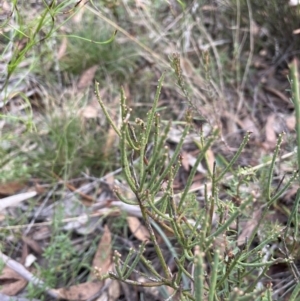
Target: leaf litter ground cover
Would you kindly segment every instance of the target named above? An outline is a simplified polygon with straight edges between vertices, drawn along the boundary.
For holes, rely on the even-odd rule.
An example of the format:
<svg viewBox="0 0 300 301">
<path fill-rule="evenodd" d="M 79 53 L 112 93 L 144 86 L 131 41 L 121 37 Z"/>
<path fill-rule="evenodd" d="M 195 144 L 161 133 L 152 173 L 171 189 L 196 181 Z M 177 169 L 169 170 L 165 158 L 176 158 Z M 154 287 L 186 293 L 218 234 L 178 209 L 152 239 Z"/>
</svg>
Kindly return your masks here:
<svg viewBox="0 0 300 301">
<path fill-rule="evenodd" d="M 179 143 L 184 127 L 184 113 L 188 107 L 195 111 L 192 129 L 181 146 L 181 165 L 173 182 L 175 197 L 184 189 L 190 173 L 203 146 L 200 138 L 209 136 L 216 126 L 220 132 L 219 137 L 206 152 L 206 158 L 198 165 L 190 189 L 193 193 L 187 201 L 185 215 L 188 221 L 194 221 L 202 208 L 206 207 L 205 188 L 211 190 L 210 181 L 215 169 L 219 172 L 226 167 L 235 154 L 248 131 L 253 132 L 241 155 L 222 180 L 218 189 L 218 209 L 210 215 L 212 229 L 228 219 L 233 206 L 238 206 L 248 194 L 253 194 L 256 200 L 243 215 L 233 221 L 225 232 L 216 237 L 212 248 L 219 249 L 225 262 L 243 248 L 261 219 L 267 195 L 268 170 L 280 133 L 285 133 L 276 162 L 272 179 L 273 196 L 280 191 L 297 170 L 294 152 L 296 144 L 294 108 L 290 98 L 287 64 L 295 54 L 297 36 L 288 39 L 289 49 L 280 35 L 272 44 L 272 18 L 268 24 L 258 23 L 255 31 L 248 25 L 249 14 L 242 11 L 247 6 L 228 8 L 238 16 L 235 29 L 229 26 L 226 7 L 209 3 L 198 7 L 192 1 L 184 7 L 163 3 L 159 8 L 147 1 L 131 3 L 107 4 L 96 8 L 92 3 L 66 4 L 61 11 L 66 12 L 80 8 L 74 18 L 55 34 L 64 35 L 63 39 L 53 36 L 39 46 L 44 47 L 42 52 L 36 47 L 26 53 L 16 72 L 2 79 L 1 161 L 2 173 L 1 196 L 1 226 L 3 267 L 1 280 L 3 299 L 6 295 L 41 299 L 96 300 L 102 298 L 113 300 L 165 300 L 172 296 L 178 298 L 170 287 L 155 288 L 130 285 L 149 281 L 146 267 L 141 261 L 126 283 L 108 279 L 99 282 L 99 275 L 114 270 L 118 253 L 124 261 L 131 249 L 137 251 L 141 243 L 149 240 L 150 235 L 138 207 L 121 202 L 114 193 L 115 186 L 128 200 L 135 197 L 124 180 L 120 166 L 119 138 L 108 124 L 93 92 L 95 79 L 100 82 L 100 93 L 113 120 L 120 126 L 118 109 L 120 84 L 124 88 L 128 106 L 133 109 L 130 120 L 135 127 L 135 118 L 143 118 L 152 105 L 158 78 L 167 67 L 167 75 L 159 100 L 158 109 L 162 117 L 162 128 L 166 127 L 168 118 L 173 120 L 166 143 L 170 157 Z M 261 253 L 266 262 L 272 258 L 279 262 L 269 268 L 262 277 L 257 270 L 245 274 L 244 281 L 250 285 L 256 275 L 262 279 L 256 287 L 265 293 L 273 284 L 273 297 L 282 300 L 288 297 L 297 276 L 298 251 L 292 231 L 287 240 L 275 239 Z M 90 30 L 90 18 L 95 22 L 95 17 L 99 18 L 110 34 L 103 36 L 103 41 L 119 29 L 114 42 L 122 48 L 131 47 L 132 54 L 109 48 L 115 54 L 110 57 L 105 46 L 96 46 L 90 53 L 79 67 L 74 65 L 74 46 L 80 57 L 80 46 L 72 44 L 72 30 L 80 24 L 88 23 L 86 30 Z M 289 220 L 298 186 L 295 181 L 272 205 L 263 217 L 264 223 L 250 246 L 254 249 L 272 233 L 282 234 Z M 15 17 L 13 7 L 5 2 L 2 36 L 10 39 L 1 41 L 2 50 L 1 67 L 4 71 L 14 54 L 7 45 L 20 51 L 27 39 L 14 36 L 13 29 L 20 25 Z M 154 228 L 157 241 L 172 273 L 179 272 L 175 259 L 182 247 L 166 229 L 157 224 Z M 159 274 L 164 273 L 155 254 L 155 245 L 148 243 L 144 254 Z M 43 70 L 32 60 L 47 61 Z M 96 54 L 99 47 L 103 52 L 104 62 Z M 57 20 L 63 20 L 70 14 L 57 14 Z M 294 256 L 292 264 L 279 261 Z M 131 159 L 138 164 L 140 158 L 136 155 Z M 125 57 L 125 65 L 116 59 Z M 257 49 L 250 44 L 257 39 Z M 251 62 L 247 71 L 247 60 L 250 56 Z M 212 272 L 208 262 L 207 276 Z M 48 51 L 54 47 L 54 56 Z M 274 54 L 276 46 L 280 51 Z M 92 31 L 86 38 L 91 39 Z M 38 5 L 32 4 L 38 11 Z"/>
</svg>

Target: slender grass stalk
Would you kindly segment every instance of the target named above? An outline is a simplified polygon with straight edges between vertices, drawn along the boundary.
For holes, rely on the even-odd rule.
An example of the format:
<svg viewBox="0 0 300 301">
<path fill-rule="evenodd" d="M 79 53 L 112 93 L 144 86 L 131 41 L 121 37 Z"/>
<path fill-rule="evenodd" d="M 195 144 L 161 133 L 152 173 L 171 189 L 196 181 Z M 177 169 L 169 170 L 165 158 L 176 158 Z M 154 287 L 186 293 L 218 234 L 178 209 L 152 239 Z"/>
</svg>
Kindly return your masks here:
<svg viewBox="0 0 300 301">
<path fill-rule="evenodd" d="M 288 229 L 289 229 L 293 220 L 294 220 L 294 239 L 296 242 L 298 238 L 299 228 L 299 222 L 298 211 L 300 199 L 300 189 L 298 189 L 297 192 L 296 197 L 294 202 L 293 207 L 289 215 L 288 221 L 287 222 L 285 234 L 284 235 L 286 239 L 288 234 Z"/>
<path fill-rule="evenodd" d="M 207 233 L 209 233 L 211 232 L 211 228 L 213 224 L 213 217 L 215 210 L 215 201 L 217 196 L 216 195 L 216 164 L 214 164 L 214 165 L 211 182 L 212 182 L 212 194 L 210 198 L 209 196 L 209 203 L 208 201 L 209 208 L 208 215 L 209 219 L 208 220 Z M 222 218 L 221 216 L 220 219 Z"/>
<path fill-rule="evenodd" d="M 268 204 L 268 206 L 269 206 L 275 202 L 280 196 L 282 196 L 285 191 L 287 191 L 287 190 L 295 180 L 298 176 L 298 172 L 295 171 L 293 175 L 291 177 L 283 187 L 283 188 L 278 191 L 270 200 Z"/>
<path fill-rule="evenodd" d="M 283 138 L 283 134 L 280 134 L 277 141 L 276 146 L 273 157 L 272 158 L 272 162 L 270 166 L 269 167 L 269 172 L 267 186 L 267 201 L 269 202 L 271 199 L 271 192 L 272 182 L 274 170 L 276 160 L 278 156 L 279 152 L 282 142 Z"/>
<path fill-rule="evenodd" d="M 295 287 L 290 297 L 289 301 L 295 301 L 299 300 L 300 286 L 300 281 Z"/>
<path fill-rule="evenodd" d="M 292 92 L 292 99 L 294 104 L 295 110 L 296 123 L 297 143 L 297 151 L 298 165 L 298 169 L 300 169 L 300 96 L 299 85 L 298 64 L 298 60 L 295 58 L 290 65 L 291 80 Z M 299 180 L 300 182 L 300 177 Z"/>
</svg>

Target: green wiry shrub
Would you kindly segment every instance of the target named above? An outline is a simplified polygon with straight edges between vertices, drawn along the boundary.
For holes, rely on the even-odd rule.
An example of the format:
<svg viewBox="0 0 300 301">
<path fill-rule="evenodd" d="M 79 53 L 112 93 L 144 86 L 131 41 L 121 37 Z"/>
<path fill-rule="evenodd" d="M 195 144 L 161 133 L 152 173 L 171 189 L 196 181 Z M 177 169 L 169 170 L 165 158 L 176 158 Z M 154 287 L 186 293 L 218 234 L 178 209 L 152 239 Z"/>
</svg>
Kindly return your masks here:
<svg viewBox="0 0 300 301">
<path fill-rule="evenodd" d="M 135 197 L 129 200 L 117 187 L 114 191 L 121 201 L 127 204 L 139 206 L 143 220 L 150 234 L 150 240 L 162 270 L 158 272 L 154 266 L 144 255 L 148 242 L 143 242 L 138 250 L 131 250 L 124 258 L 117 251 L 114 256 L 115 270 L 105 275 L 98 275 L 102 279 L 109 277 L 133 285 L 148 287 L 169 286 L 172 292 L 166 300 L 170 300 L 176 295 L 182 300 L 272 300 L 272 285 L 262 285 L 269 267 L 279 263 L 294 264 L 290 256 L 280 257 L 269 251 L 269 246 L 277 242 L 279 237 L 285 241 L 288 232 L 279 227 L 265 225 L 264 218 L 272 206 L 298 176 L 297 172 L 293 173 L 280 189 L 274 190 L 272 186 L 273 171 L 283 137 L 280 136 L 267 173 L 266 189 L 263 191 L 265 202 L 262 208 L 261 216 L 250 236 L 243 241 L 237 241 L 241 232 L 240 221 L 249 219 L 249 212 L 253 212 L 257 202 L 255 193 L 248 190 L 242 191 L 240 187 L 253 181 L 254 168 L 232 168 L 249 140 L 250 132 L 246 135 L 238 150 L 226 167 L 220 168 L 215 166 L 204 187 L 204 206 L 200 206 L 190 190 L 198 165 L 205 157 L 207 151 L 217 139 L 218 130 L 213 130 L 209 136 L 200 139 L 201 151 L 190 173 L 183 191 L 178 194 L 174 194 L 173 185 L 181 164 L 181 149 L 184 141 L 192 127 L 192 115 L 190 109 L 186 113 L 185 125 L 180 140 L 171 157 L 165 144 L 170 125 L 161 129 L 160 116 L 157 112 L 158 101 L 164 78 L 164 74 L 159 80 L 157 90 L 153 104 L 145 119 L 137 118 L 133 123 L 130 119 L 131 110 L 127 105 L 123 90 L 121 90 L 120 110 L 122 122 L 120 128 L 116 125 L 108 113 L 99 93 L 99 83 L 96 84 L 96 93 L 102 109 L 120 139 L 121 162 L 126 183 Z M 153 227 L 162 229 L 160 233 L 169 244 L 175 246 L 174 259 L 177 267 L 171 271 Z M 227 194 L 226 199 L 220 198 L 219 192 L 223 181 L 230 184 L 231 192 Z M 292 301 L 296 298 L 299 289 L 297 285 L 292 294 Z M 142 275 L 146 281 L 135 280 L 134 275 Z M 294 210 L 289 218 L 291 222 L 297 215 Z M 256 236 L 261 238 L 252 245 Z M 170 233 L 168 239 L 163 233 Z M 144 272 L 139 270 L 142 264 Z M 295 202 L 298 204 L 299 196 Z"/>
</svg>

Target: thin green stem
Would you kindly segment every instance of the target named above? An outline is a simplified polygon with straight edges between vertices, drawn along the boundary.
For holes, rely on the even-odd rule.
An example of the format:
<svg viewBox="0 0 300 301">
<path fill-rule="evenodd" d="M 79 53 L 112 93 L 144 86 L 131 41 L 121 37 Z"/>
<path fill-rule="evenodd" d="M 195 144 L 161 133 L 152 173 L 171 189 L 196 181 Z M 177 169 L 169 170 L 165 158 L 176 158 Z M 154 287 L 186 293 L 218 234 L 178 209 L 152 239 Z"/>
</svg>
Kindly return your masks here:
<svg viewBox="0 0 300 301">
<path fill-rule="evenodd" d="M 218 182 L 223 178 L 226 173 L 232 166 L 234 164 L 241 154 L 243 150 L 248 142 L 250 138 L 251 133 L 249 131 L 244 138 L 239 148 L 232 159 L 229 163 L 224 169 L 218 177 L 217 176 L 216 182 Z"/>
<path fill-rule="evenodd" d="M 212 268 L 211 279 L 209 292 L 208 301 L 214 301 L 216 296 L 216 288 L 218 272 L 220 255 L 219 249 L 214 252 L 214 260 L 212 264 L 213 265 Z"/>
<path fill-rule="evenodd" d="M 177 158 L 179 154 L 184 141 L 189 131 L 190 127 L 189 123 L 184 129 L 183 134 L 182 132 L 181 138 L 170 160 L 170 161 L 157 181 L 156 180 L 154 184 L 150 189 L 151 192 L 154 196 L 161 187 L 161 184 L 164 179 L 169 172 L 170 169 L 174 163 Z"/>
<path fill-rule="evenodd" d="M 99 82 L 96 82 L 95 85 L 96 89 L 95 91 L 97 98 L 102 110 L 106 117 L 109 123 L 113 128 L 119 137 L 121 137 L 121 133 L 111 118 L 111 117 L 108 112 L 100 95 L 99 86 Z"/>
<path fill-rule="evenodd" d="M 156 91 L 152 108 L 150 112 L 148 112 L 148 116 L 147 120 L 146 131 L 145 140 L 148 141 L 149 139 L 150 134 L 152 126 L 158 103 L 159 98 L 160 96 L 161 90 L 163 83 L 165 75 L 164 72 L 158 81 L 158 85 Z"/>
<path fill-rule="evenodd" d="M 139 246 L 139 250 L 137 255 L 136 256 L 134 260 L 130 265 L 130 267 L 127 271 L 127 272 L 123 274 L 123 279 L 126 280 L 131 274 L 139 262 L 141 257 L 141 256 L 145 250 L 146 241 L 145 240 L 142 244 L 142 245 Z"/>
<path fill-rule="evenodd" d="M 277 142 L 275 150 L 273 155 L 271 164 L 268 170 L 269 171 L 267 187 L 267 201 L 269 202 L 271 199 L 271 192 L 272 182 L 274 170 L 276 159 L 278 155 L 282 141 L 283 137 L 283 134 L 280 134 Z"/>
<path fill-rule="evenodd" d="M 161 250 L 160 246 L 159 246 L 153 230 L 152 226 L 150 222 L 149 217 L 146 211 L 146 209 L 142 203 L 139 196 L 137 194 L 137 200 L 139 201 L 139 205 L 141 210 L 142 216 L 150 235 L 150 239 L 152 242 L 154 246 L 155 251 L 164 272 L 165 276 L 169 279 L 171 278 L 171 275 Z"/>
<path fill-rule="evenodd" d="M 295 109 L 296 118 L 296 122 L 297 142 L 297 147 L 298 147 L 297 151 L 298 165 L 298 169 L 300 169 L 300 98 L 299 81 L 298 66 L 298 62 L 296 58 L 295 58 L 290 65 L 291 80 L 292 86 L 292 97 Z M 300 182 L 300 178 L 299 176 L 299 180 Z"/>
<path fill-rule="evenodd" d="M 196 254 L 194 261 L 195 268 L 194 273 L 194 291 L 195 299 L 196 301 L 200 301 L 204 300 L 204 264 L 203 259 L 204 255 L 205 254 L 201 253 L 197 255 Z"/>
<path fill-rule="evenodd" d="M 180 211 L 183 205 L 185 199 L 188 193 L 190 188 L 199 164 L 204 157 L 206 152 L 209 148 L 214 140 L 217 133 L 217 131 L 215 131 L 210 139 L 209 138 L 206 144 L 203 148 L 198 156 L 194 165 L 191 170 L 186 184 L 182 195 L 181 196 L 180 201 L 178 206 L 178 210 Z"/>
</svg>

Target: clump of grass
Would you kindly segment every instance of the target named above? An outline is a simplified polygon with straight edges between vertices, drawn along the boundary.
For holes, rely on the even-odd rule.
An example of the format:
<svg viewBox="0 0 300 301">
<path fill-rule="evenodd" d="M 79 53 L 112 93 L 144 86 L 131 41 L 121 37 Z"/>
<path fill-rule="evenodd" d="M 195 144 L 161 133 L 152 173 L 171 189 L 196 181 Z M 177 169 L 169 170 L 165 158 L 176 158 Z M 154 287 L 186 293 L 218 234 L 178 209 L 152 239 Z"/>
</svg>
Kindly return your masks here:
<svg viewBox="0 0 300 301">
<path fill-rule="evenodd" d="M 104 142 L 107 138 L 107 133 L 97 125 L 97 120 L 91 120 L 89 127 L 84 127 L 82 119 L 79 115 L 71 117 L 68 114 L 64 116 L 60 115 L 56 116 L 47 116 L 45 123 L 40 125 L 47 128 L 47 135 L 33 134 L 29 136 L 31 140 L 37 144 L 37 150 L 27 155 L 33 164 L 40 162 L 39 173 L 48 174 L 50 170 L 56 175 L 71 178 L 80 176 L 83 170 L 89 174 L 102 176 L 106 172 L 110 171 L 114 164 L 112 160 L 113 153 L 113 145 L 108 153 Z M 96 128 L 92 131 L 90 126 Z"/>
<path fill-rule="evenodd" d="M 110 134 L 106 130 L 105 122 L 100 122 L 100 118 L 85 118 L 80 112 L 79 104 L 83 110 L 86 104 L 74 100 L 71 107 L 65 104 L 60 106 L 56 103 L 52 108 L 52 112 L 47 112 L 47 115 L 39 114 L 38 120 L 36 117 L 35 127 L 35 131 L 27 131 L 17 120 L 14 122 L 7 122 L 4 128 L 4 134 L 0 145 L 1 159 L 0 163 L 2 171 L 0 181 L 5 182 L 17 179 L 21 181 L 30 179 L 32 177 L 52 178 L 56 176 L 67 178 L 81 177 L 83 172 L 88 174 L 101 176 L 105 173 L 110 171 L 116 163 L 113 159 L 115 147 L 112 143 L 109 147 L 105 142 Z M 20 131 L 23 127 L 22 135 L 16 140 L 14 132 Z"/>
<path fill-rule="evenodd" d="M 99 65 L 97 76 L 101 78 L 105 78 L 108 75 L 114 74 L 115 80 L 122 82 L 127 78 L 136 66 L 137 58 L 137 54 L 130 44 L 116 37 L 113 43 L 101 45 L 97 42 L 104 40 L 109 40 L 113 33 L 111 27 L 87 12 L 83 16 L 83 21 L 76 25 L 76 28 L 72 34 L 66 37 L 68 39 L 66 52 L 61 61 L 61 69 L 68 72 L 76 75 L 80 75 L 85 70 L 95 65 Z"/>
</svg>

